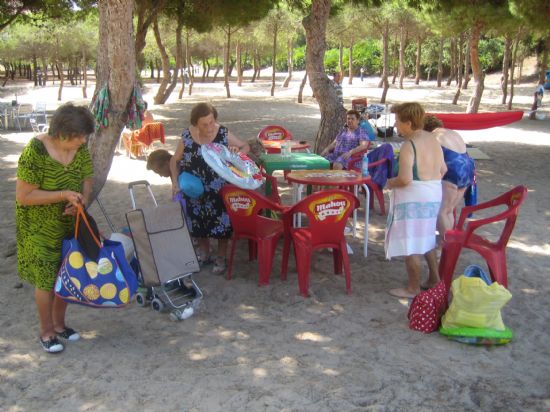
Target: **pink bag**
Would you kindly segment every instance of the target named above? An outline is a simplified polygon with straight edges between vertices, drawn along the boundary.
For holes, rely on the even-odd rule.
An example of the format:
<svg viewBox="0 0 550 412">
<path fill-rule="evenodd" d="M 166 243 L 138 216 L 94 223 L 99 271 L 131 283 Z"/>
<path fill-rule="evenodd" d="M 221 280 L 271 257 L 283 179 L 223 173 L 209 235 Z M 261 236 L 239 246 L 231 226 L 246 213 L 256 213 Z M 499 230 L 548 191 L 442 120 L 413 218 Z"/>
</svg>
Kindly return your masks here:
<svg viewBox="0 0 550 412">
<path fill-rule="evenodd" d="M 439 328 L 442 315 L 447 307 L 447 298 L 448 294 L 444 282 L 440 281 L 436 286 L 417 295 L 413 300 L 408 311 L 409 327 L 410 329 L 426 333 L 430 333 L 435 331 Z"/>
</svg>

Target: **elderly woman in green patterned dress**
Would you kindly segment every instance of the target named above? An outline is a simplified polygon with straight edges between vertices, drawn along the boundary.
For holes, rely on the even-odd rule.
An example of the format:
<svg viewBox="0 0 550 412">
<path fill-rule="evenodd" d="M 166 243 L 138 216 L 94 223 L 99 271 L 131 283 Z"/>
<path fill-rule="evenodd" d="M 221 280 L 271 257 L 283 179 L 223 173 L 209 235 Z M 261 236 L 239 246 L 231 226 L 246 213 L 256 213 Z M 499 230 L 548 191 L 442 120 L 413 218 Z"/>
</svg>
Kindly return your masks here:
<svg viewBox="0 0 550 412">
<path fill-rule="evenodd" d="M 58 108 L 52 117 L 48 133 L 36 136 L 25 147 L 19 159 L 16 186 L 16 220 L 18 259 L 18 271 L 21 278 L 36 288 L 34 293 L 40 322 L 40 342 L 44 350 L 50 353 L 60 352 L 65 348 L 59 338 L 70 341 L 78 340 L 81 336 L 65 324 L 66 303 L 54 295 L 53 288 L 62 257 L 61 252 L 62 240 L 74 231 L 74 223 L 75 206 L 79 203 L 86 205 L 91 195 L 93 179 L 93 168 L 90 154 L 86 146 L 87 136 L 94 132 L 95 122 L 88 108 L 75 106 L 69 103 Z"/>
</svg>

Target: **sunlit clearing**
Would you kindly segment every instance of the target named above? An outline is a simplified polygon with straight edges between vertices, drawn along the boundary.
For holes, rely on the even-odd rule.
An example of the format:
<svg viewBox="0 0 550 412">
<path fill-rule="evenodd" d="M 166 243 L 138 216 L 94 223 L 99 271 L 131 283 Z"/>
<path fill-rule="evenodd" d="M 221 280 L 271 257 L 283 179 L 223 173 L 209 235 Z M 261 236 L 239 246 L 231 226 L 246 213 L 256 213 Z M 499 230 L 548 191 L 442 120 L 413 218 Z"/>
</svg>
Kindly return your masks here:
<svg viewBox="0 0 550 412">
<path fill-rule="evenodd" d="M 522 292 L 526 294 L 537 294 L 540 292 L 534 289 L 529 289 L 525 288 L 520 290 L 522 291 Z"/>
<path fill-rule="evenodd" d="M 9 163 L 17 164 L 18 160 L 20 156 L 18 155 L 12 154 L 10 155 L 4 156 L 2 159 L 2 161 Z"/>
<path fill-rule="evenodd" d="M 409 300 L 406 298 L 399 298 L 398 300 L 400 304 L 406 307 L 410 306 L 409 305 Z"/>
<path fill-rule="evenodd" d="M 265 378 L 267 375 L 267 371 L 263 368 L 254 368 L 253 371 L 254 376 L 260 378 Z"/>
<path fill-rule="evenodd" d="M 80 333 L 82 338 L 85 339 L 93 339 L 97 337 L 98 337 L 98 332 L 94 330 L 90 331 L 88 331 Z"/>
<path fill-rule="evenodd" d="M 296 339 L 300 340 L 304 340 L 316 342 L 330 342 L 332 339 L 329 337 L 323 336 L 317 333 L 313 332 L 305 332 L 295 335 Z"/>
<path fill-rule="evenodd" d="M 512 248 L 518 249 L 524 252 L 541 255 L 546 256 L 550 256 L 550 244 L 534 245 L 529 245 L 516 241 L 509 241 L 508 246 Z"/>
<path fill-rule="evenodd" d="M 341 374 L 337 371 L 336 370 L 327 368 L 328 369 L 323 370 L 323 373 L 326 375 L 333 376 L 337 376 Z"/>
<path fill-rule="evenodd" d="M 280 362 L 285 366 L 295 368 L 298 364 L 295 358 L 289 357 L 290 356 L 286 356 L 282 358 L 281 358 Z"/>
</svg>

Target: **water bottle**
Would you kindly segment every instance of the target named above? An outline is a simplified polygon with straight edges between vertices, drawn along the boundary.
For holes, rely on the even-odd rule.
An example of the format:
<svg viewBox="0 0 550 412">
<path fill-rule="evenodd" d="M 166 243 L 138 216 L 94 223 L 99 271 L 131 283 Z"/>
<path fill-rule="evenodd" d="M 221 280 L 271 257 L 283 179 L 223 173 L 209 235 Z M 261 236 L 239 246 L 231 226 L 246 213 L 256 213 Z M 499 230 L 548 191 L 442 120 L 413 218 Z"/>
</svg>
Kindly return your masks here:
<svg viewBox="0 0 550 412">
<path fill-rule="evenodd" d="M 369 175 L 369 171 L 368 168 L 369 162 L 367 153 L 366 153 L 363 155 L 361 168 L 362 176 L 365 177 Z"/>
</svg>

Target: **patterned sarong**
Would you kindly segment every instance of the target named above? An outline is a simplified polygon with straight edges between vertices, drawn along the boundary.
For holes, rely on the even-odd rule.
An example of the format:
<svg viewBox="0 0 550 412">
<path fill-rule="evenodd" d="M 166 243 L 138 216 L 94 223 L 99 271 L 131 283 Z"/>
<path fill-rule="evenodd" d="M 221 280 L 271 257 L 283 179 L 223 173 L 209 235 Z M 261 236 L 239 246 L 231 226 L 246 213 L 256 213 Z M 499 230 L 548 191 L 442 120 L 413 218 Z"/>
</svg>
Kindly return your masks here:
<svg viewBox="0 0 550 412">
<path fill-rule="evenodd" d="M 436 247 L 436 224 L 442 197 L 441 180 L 432 180 L 430 181 L 413 181 L 407 186 L 393 189 L 390 193 L 390 208 L 387 221 L 385 239 L 385 250 L 387 259 L 396 256 L 407 256 L 415 254 L 423 254 Z"/>
</svg>

